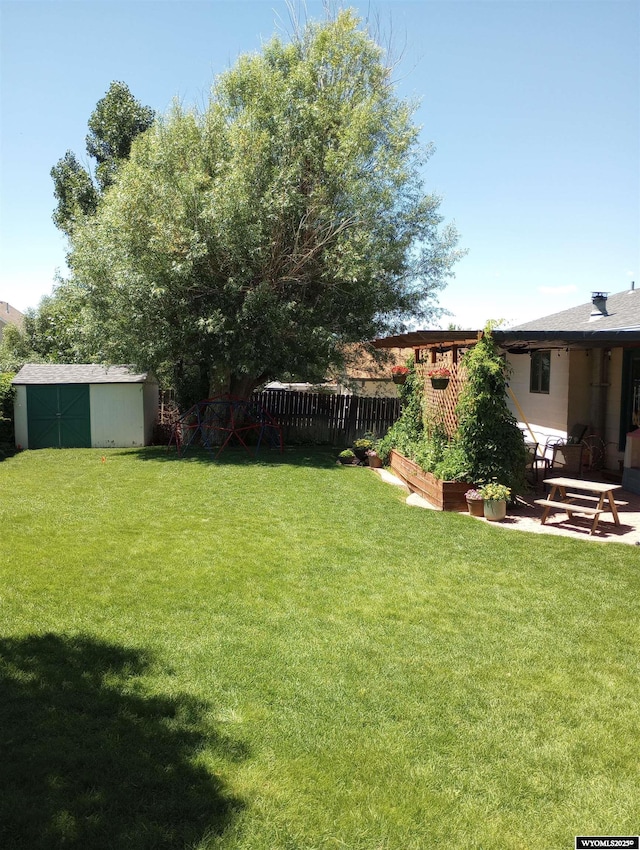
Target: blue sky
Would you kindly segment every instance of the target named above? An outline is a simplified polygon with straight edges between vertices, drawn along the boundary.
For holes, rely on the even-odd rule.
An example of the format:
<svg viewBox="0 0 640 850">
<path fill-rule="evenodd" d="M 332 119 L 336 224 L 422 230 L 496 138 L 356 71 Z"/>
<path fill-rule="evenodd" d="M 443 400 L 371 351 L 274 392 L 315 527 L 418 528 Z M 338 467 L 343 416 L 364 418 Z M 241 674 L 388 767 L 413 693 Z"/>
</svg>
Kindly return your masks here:
<svg viewBox="0 0 640 850">
<path fill-rule="evenodd" d="M 425 143 L 433 142 L 437 150 L 425 168 L 426 186 L 441 196 L 445 220 L 455 220 L 468 253 L 439 299 L 453 322 L 465 328 L 482 327 L 488 318 L 518 323 L 588 301 L 592 290 L 620 291 L 640 281 L 640 4 L 635 0 L 425 0 L 417 2 L 363 0 L 346 4 L 379 21 L 380 30 L 391 38 L 400 61 L 395 74 L 400 95 L 421 100 L 416 116 Z M 125 2 L 94 0 L 0 0 L 0 299 L 23 311 L 52 291 L 56 269 L 65 272 L 65 242 L 50 220 L 54 205 L 50 169 L 69 148 L 84 160 L 88 117 L 113 80 L 125 81 L 140 102 L 164 113 L 176 96 L 186 104 L 204 105 L 214 77 L 232 64 L 240 53 L 256 51 L 276 30 L 286 37 L 290 20 L 284 0 L 132 0 Z M 322 3 L 306 2 L 308 16 L 322 18 Z"/>
</svg>

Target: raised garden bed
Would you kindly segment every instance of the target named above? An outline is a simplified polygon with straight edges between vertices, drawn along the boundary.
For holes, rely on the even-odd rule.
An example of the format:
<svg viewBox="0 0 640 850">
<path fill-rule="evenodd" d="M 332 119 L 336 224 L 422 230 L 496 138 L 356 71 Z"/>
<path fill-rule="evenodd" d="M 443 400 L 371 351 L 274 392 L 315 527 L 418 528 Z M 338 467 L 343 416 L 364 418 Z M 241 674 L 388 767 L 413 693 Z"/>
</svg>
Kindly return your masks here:
<svg viewBox="0 0 640 850">
<path fill-rule="evenodd" d="M 431 474 L 421 469 L 418 465 L 395 450 L 390 452 L 390 466 L 393 472 L 404 481 L 411 490 L 417 493 L 439 509 L 445 511 L 467 511 L 465 495 L 471 484 L 463 482 L 442 481 Z"/>
</svg>

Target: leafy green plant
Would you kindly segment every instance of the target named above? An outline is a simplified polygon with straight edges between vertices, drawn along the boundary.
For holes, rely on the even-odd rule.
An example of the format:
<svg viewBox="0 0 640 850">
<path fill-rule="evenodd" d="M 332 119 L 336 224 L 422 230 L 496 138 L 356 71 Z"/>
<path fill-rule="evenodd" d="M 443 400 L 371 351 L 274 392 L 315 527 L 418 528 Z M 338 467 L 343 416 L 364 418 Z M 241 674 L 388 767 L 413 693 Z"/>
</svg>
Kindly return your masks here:
<svg viewBox="0 0 640 850">
<path fill-rule="evenodd" d="M 353 450 L 358 451 L 366 452 L 374 447 L 374 440 L 363 436 L 363 438 L 358 439 L 353 442 Z"/>
<path fill-rule="evenodd" d="M 0 458 L 9 452 L 13 451 L 14 434 L 13 419 L 14 414 L 13 409 L 13 403 L 15 395 L 15 390 L 11 382 L 14 376 L 13 372 L 0 373 Z"/>
<path fill-rule="evenodd" d="M 443 480 L 456 481 L 474 481 L 473 476 L 466 456 L 458 441 L 449 439 L 441 424 L 426 421 L 423 408 L 424 395 L 422 378 L 415 372 L 413 360 L 410 360 L 411 369 L 405 384 L 399 388 L 402 404 L 402 414 L 400 418 L 377 445 L 378 452 L 384 463 L 388 462 L 390 451 L 394 449 L 414 461 L 424 470 Z"/>
<path fill-rule="evenodd" d="M 487 326 L 483 336 L 471 350 L 464 356 L 463 363 L 466 369 L 466 379 L 461 392 L 457 410 L 459 424 L 456 438 L 472 476 L 471 480 L 480 483 L 486 483 L 496 480 L 505 482 L 512 492 L 517 492 L 523 485 L 525 462 L 524 437 L 506 404 L 507 376 L 505 364 L 497 348 L 491 332 L 491 327 Z"/>
<path fill-rule="evenodd" d="M 413 458 L 422 445 L 424 433 L 423 412 L 423 384 L 420 376 L 416 373 L 414 361 L 412 357 L 407 360 L 407 377 L 404 385 L 398 385 L 398 390 L 401 401 L 401 416 L 388 431 L 384 438 L 376 444 L 376 449 L 383 462 L 387 463 L 391 450 L 396 449 L 407 457 Z"/>
</svg>

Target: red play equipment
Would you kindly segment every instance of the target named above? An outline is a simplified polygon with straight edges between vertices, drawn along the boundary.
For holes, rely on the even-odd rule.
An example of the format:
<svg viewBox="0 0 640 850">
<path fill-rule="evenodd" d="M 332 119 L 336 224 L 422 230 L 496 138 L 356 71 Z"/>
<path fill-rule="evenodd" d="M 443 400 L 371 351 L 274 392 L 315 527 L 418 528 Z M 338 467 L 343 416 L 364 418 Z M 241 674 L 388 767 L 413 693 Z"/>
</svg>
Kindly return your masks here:
<svg viewBox="0 0 640 850">
<path fill-rule="evenodd" d="M 203 400 L 195 404 L 173 423 L 169 446 L 175 443 L 179 456 L 182 456 L 191 445 L 202 445 L 217 458 L 229 444 L 238 443 L 250 453 L 252 449 L 247 441 L 254 442 L 251 438 L 255 436 L 255 451 L 257 452 L 264 440 L 271 446 L 283 451 L 282 428 L 263 406 L 258 402 L 248 399 L 235 398 L 229 393 Z"/>
</svg>

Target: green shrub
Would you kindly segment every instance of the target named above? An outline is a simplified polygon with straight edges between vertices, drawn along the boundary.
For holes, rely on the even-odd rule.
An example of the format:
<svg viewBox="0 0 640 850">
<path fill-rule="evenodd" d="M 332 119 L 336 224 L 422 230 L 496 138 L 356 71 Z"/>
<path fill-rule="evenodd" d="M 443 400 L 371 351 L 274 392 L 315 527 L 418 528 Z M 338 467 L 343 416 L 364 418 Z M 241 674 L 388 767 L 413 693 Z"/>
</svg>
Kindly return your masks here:
<svg viewBox="0 0 640 850">
<path fill-rule="evenodd" d="M 15 389 L 11 383 L 15 373 L 10 372 L 0 373 L 0 459 L 10 452 L 14 449 L 13 405 L 15 394 Z"/>
<path fill-rule="evenodd" d="M 515 418 L 507 407 L 507 374 L 505 364 L 497 349 L 491 333 L 491 328 L 487 327 L 483 336 L 464 357 L 467 377 L 461 393 L 457 409 L 458 421 L 457 441 L 473 473 L 473 482 L 482 484 L 495 480 L 517 492 L 522 489 L 525 464 L 525 452 L 524 439 Z"/>
<path fill-rule="evenodd" d="M 0 417 L 13 418 L 13 405 L 15 394 L 15 388 L 11 383 L 16 374 L 12 372 L 4 372 L 0 374 Z"/>
</svg>

